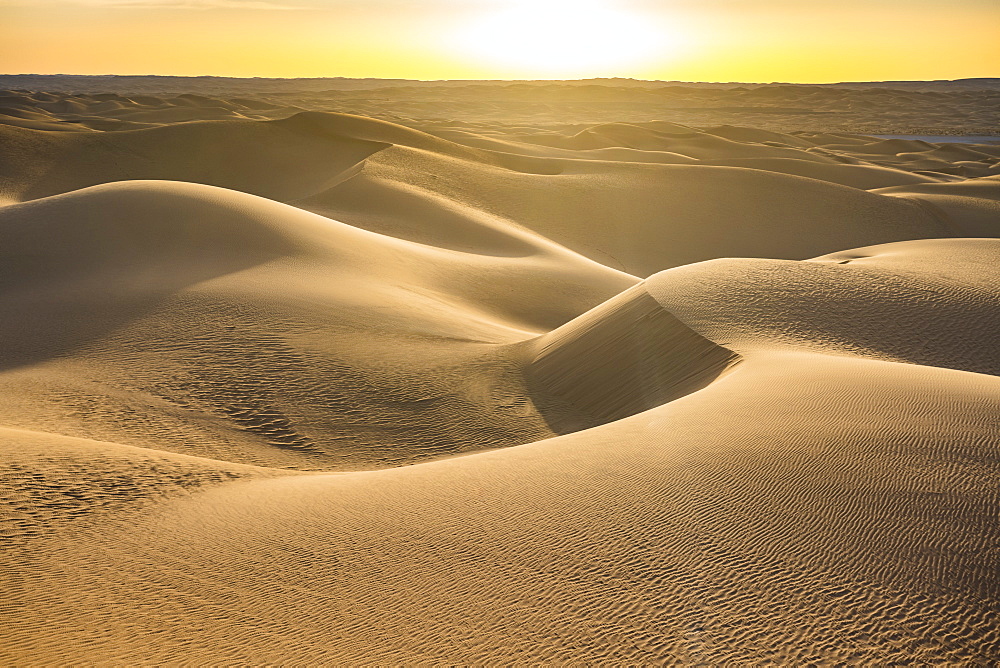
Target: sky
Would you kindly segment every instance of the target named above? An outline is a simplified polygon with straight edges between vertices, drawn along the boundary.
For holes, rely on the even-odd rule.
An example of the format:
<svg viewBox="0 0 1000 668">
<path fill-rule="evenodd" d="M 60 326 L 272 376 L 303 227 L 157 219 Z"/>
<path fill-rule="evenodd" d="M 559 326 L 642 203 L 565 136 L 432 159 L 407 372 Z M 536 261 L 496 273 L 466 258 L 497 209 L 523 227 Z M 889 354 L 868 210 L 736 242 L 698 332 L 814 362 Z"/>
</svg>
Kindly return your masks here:
<svg viewBox="0 0 1000 668">
<path fill-rule="evenodd" d="M 545 79 L 607 77 L 692 81 L 809 82 L 940 79 L 1000 76 L 1000 0 L 0 0 L 0 73 L 213 75 L 243 77 L 368 77 L 428 79 Z"/>
</svg>

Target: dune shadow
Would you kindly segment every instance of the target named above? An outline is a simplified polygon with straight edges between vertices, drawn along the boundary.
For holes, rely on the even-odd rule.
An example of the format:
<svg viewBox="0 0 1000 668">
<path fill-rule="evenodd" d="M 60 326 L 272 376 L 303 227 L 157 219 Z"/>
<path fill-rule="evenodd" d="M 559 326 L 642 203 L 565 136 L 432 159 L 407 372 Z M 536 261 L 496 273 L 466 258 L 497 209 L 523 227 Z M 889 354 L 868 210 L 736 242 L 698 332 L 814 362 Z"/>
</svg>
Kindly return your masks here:
<svg viewBox="0 0 1000 668">
<path fill-rule="evenodd" d="M 628 290 L 551 332 L 521 345 L 525 381 L 531 398 L 551 429 L 560 435 L 625 418 L 675 400 L 706 387 L 740 361 L 739 355 L 706 339 L 689 328 L 660 305 L 641 284 Z"/>
<path fill-rule="evenodd" d="M 276 230 L 241 219 L 223 206 L 170 189 L 176 185 L 126 186 L 115 184 L 0 209 L 0 371 L 38 363 L 70 353 L 152 312 L 169 297 L 197 283 L 253 267 L 292 252 L 291 242 Z"/>
</svg>

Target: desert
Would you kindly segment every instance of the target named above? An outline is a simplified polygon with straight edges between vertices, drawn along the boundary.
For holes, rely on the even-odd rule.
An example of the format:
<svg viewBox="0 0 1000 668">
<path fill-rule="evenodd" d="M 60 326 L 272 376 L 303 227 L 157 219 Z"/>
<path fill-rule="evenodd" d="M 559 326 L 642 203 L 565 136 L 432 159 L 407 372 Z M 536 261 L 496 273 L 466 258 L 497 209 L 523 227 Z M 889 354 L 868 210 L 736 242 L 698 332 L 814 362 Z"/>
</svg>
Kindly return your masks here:
<svg viewBox="0 0 1000 668">
<path fill-rule="evenodd" d="M 1000 642 L 1000 79 L 836 85 L 692 85 L 622 80 L 489 82 L 34 76 L 4 76 L 0 93 L 0 575 L 0 661 L 18 665 L 992 665 Z"/>
</svg>

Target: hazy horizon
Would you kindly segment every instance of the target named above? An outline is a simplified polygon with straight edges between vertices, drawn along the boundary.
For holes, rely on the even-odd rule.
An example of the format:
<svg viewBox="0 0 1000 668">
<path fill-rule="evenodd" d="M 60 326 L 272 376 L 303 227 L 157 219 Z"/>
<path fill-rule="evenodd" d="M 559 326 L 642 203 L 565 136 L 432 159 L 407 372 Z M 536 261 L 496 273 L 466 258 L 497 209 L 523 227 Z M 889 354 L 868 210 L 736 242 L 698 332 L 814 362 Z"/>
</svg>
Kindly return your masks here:
<svg viewBox="0 0 1000 668">
<path fill-rule="evenodd" d="M 173 74 L 151 73 L 87 72 L 76 73 L 68 72 L 0 72 L 0 76 L 87 77 L 130 77 L 137 78 L 148 77 L 171 78 L 208 78 L 250 80 L 256 79 L 269 80 L 312 80 L 333 79 L 356 80 L 412 81 L 425 83 L 444 82 L 489 82 L 493 83 L 537 81 L 564 82 L 619 80 L 654 83 L 707 84 L 742 84 L 765 85 L 781 84 L 798 85 L 814 85 L 821 86 L 854 83 L 913 83 L 976 80 L 1000 80 L 1000 73 L 988 76 L 952 77 L 936 78 L 864 79 L 825 81 L 740 80 L 653 79 L 623 76 L 568 77 L 474 78 L 429 78 L 374 76 L 369 77 L 336 75 L 320 76 L 293 76 L 285 77 L 273 76 L 236 76 L 220 74 Z"/>
<path fill-rule="evenodd" d="M 1000 4 L 978 0 L 947 4 L 895 0 L 794 3 L 783 0 L 678 0 L 668 3 L 651 0 L 430 0 L 420 4 L 391 0 L 0 0 L 4 29 L 0 55 L 7 71 L 40 74 L 95 74 L 288 78 L 397 78 L 427 80 L 547 80 L 614 77 L 691 82 L 813 83 L 978 78 L 995 74 L 992 63 L 1000 61 Z"/>
</svg>

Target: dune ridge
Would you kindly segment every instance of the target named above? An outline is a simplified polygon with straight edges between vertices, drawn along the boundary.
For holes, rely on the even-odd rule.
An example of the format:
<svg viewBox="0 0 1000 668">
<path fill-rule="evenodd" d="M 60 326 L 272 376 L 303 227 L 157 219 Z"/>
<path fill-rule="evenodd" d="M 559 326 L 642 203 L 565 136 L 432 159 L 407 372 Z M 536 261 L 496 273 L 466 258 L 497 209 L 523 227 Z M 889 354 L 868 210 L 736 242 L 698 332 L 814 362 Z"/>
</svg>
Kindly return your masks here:
<svg viewBox="0 0 1000 668">
<path fill-rule="evenodd" d="M 526 371 L 528 379 L 602 423 L 610 422 L 659 406 L 705 386 L 739 360 L 737 355 L 701 337 L 671 315 L 640 285 L 626 291 L 566 324 L 532 341 L 530 362 Z"/>
<path fill-rule="evenodd" d="M 175 122 L 198 117 L 196 107 L 204 106 L 201 118 L 241 117 L 262 119 L 304 110 L 354 113 L 398 122 L 419 121 L 445 125 L 509 124 L 520 125 L 577 125 L 577 129 L 600 123 L 663 121 L 700 126 L 737 125 L 782 132 L 826 130 L 838 132 L 923 135 L 963 135 L 1000 136 L 997 102 L 1000 91 L 996 78 L 948 82 L 875 82 L 834 85 L 751 84 L 697 84 L 678 82 L 641 82 L 624 79 L 561 81 L 408 82 L 393 80 L 290 80 L 146 77 L 0 76 L 0 111 L 12 123 L 45 124 L 48 129 L 122 129 L 158 122 Z"/>
<path fill-rule="evenodd" d="M 880 138 L 827 128 L 796 130 L 612 116 L 587 123 L 553 122 L 552 100 L 595 96 L 594 89 L 511 85 L 503 121 L 455 120 L 385 119 L 316 109 L 318 96 L 270 93 L 236 99 L 140 89 L 105 95 L 12 91 L 0 100 L 0 534 L 5 605 L 0 606 L 0 660 L 13 665 L 94 664 L 312 665 L 558 663 L 751 665 L 858 664 L 984 665 L 996 660 L 1000 486 L 1000 273 L 1000 148 Z M 724 95 L 771 104 L 899 101 L 901 91 L 764 87 L 739 90 L 686 89 L 685 100 Z M 468 112 L 494 93 L 448 85 Z M 433 86 L 414 86 L 397 110 L 423 108 Z M 528 88 L 550 122 L 525 121 Z M 636 83 L 636 96 L 679 95 Z"/>
</svg>

